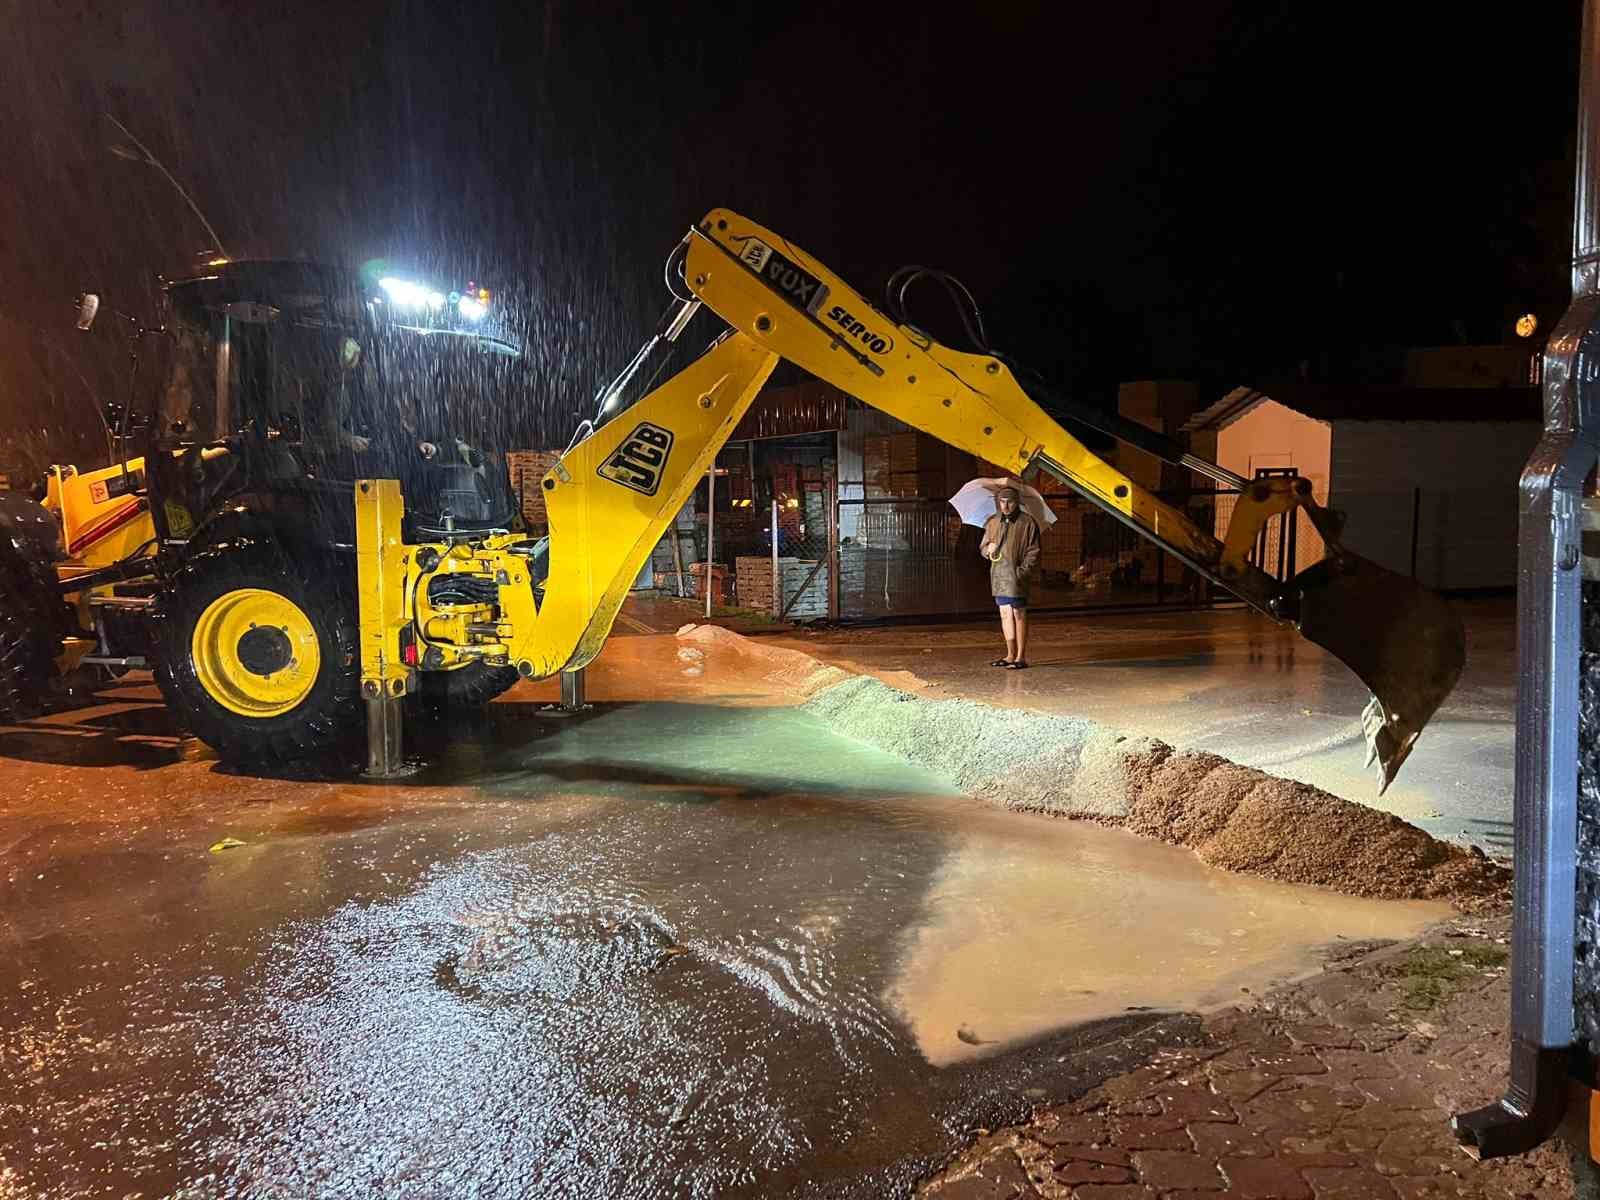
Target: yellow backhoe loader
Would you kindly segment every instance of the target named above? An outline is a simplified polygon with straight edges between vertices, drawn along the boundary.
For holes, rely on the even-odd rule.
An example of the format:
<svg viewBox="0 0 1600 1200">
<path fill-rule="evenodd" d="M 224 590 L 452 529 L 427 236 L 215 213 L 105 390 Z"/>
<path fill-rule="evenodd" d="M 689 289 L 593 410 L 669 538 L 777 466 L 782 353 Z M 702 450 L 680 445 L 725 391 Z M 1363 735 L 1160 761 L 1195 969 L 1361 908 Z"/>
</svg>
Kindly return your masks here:
<svg viewBox="0 0 1600 1200">
<path fill-rule="evenodd" d="M 326 728 L 331 713 L 359 713 L 354 696 L 332 705 L 328 688 L 357 687 L 366 704 L 369 769 L 380 775 L 399 767 L 401 702 L 427 674 L 473 667 L 538 678 L 579 671 L 600 652 L 633 580 L 778 363 L 786 359 L 862 402 L 1012 473 L 1046 472 L 1261 612 L 1291 625 L 1346 663 L 1373 692 L 1362 720 L 1371 759 L 1386 787 L 1460 674 L 1464 659 L 1463 627 L 1442 598 L 1343 549 L 1337 514 L 1316 504 L 1304 479 L 1240 479 L 1138 425 L 1074 403 L 996 353 L 957 351 L 879 310 L 809 254 L 753 221 L 719 208 L 691 229 L 667 261 L 670 306 L 655 334 L 598 399 L 598 411 L 543 479 L 549 537 L 413 520 L 402 480 L 372 477 L 353 484 L 353 563 L 324 554 L 318 562 L 349 573 L 359 670 L 348 669 L 348 643 L 317 645 L 331 618 L 297 613 L 306 593 L 301 580 L 275 594 L 270 571 L 253 572 L 180 603 L 156 599 L 154 610 L 184 625 L 153 638 L 159 679 L 186 681 L 227 718 L 227 757 L 269 759 L 319 740 L 282 736 L 301 716 Z M 1241 491 L 1226 536 L 1218 539 L 1105 462 L 1068 431 L 1053 413 L 1089 424 Z M 1284 584 L 1252 565 L 1248 555 L 1268 519 L 1303 508 L 1326 545 L 1328 557 Z M 653 356 L 667 355 L 703 306 L 723 322 L 705 352 L 639 398 L 631 394 Z M 269 653 L 282 641 L 244 619 L 254 611 L 275 612 L 274 623 L 291 631 L 292 668 Z"/>
<path fill-rule="evenodd" d="M 370 706 L 405 693 L 414 668 L 403 646 L 409 637 L 451 662 L 463 655 L 512 664 L 527 679 L 580 670 L 599 653 L 633 579 L 779 361 L 785 358 L 874 408 L 1020 476 L 1034 468 L 1046 471 L 1255 608 L 1294 627 L 1349 665 L 1374 693 L 1362 718 L 1371 756 L 1386 787 L 1464 666 L 1464 638 L 1459 619 L 1440 597 L 1343 549 L 1337 515 L 1315 503 L 1305 480 L 1243 481 L 1139 428 L 1112 425 L 1112 432 L 1242 489 L 1226 537 L 1220 541 L 1099 458 L 1052 417 L 1000 356 L 953 351 L 914 327 L 891 320 L 808 253 L 749 219 L 719 208 L 692 229 L 668 261 L 667 279 L 675 297 L 657 333 L 601 398 L 598 417 L 543 479 L 550 537 L 534 545 L 511 535 L 407 546 L 398 535 L 404 514 L 395 484 L 377 479 L 358 484 L 357 506 L 362 686 Z M 1327 544 L 1328 556 L 1284 585 L 1252 565 L 1246 556 L 1268 518 L 1302 507 Z M 675 341 L 702 305 L 727 325 L 701 356 L 630 406 L 621 404 L 631 377 L 662 344 Z M 498 580 L 497 602 L 472 610 L 429 605 L 428 581 L 444 571 Z M 1070 415 L 1105 425 L 1103 414 L 1073 406 Z M 372 734 L 373 753 L 384 758 L 382 735 Z M 374 729 L 392 728 L 374 709 Z"/>
</svg>

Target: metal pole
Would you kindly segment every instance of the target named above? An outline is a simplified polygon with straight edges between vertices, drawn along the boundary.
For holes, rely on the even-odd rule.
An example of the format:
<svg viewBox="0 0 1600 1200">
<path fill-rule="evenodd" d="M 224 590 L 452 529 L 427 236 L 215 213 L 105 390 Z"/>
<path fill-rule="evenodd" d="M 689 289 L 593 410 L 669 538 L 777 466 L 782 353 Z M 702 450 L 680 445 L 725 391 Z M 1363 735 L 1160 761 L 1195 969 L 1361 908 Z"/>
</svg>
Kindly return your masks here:
<svg viewBox="0 0 1600 1200">
<path fill-rule="evenodd" d="M 771 502 L 771 560 L 772 582 L 772 613 L 776 618 L 782 608 L 782 588 L 779 558 L 779 507 L 776 497 Z"/>
<path fill-rule="evenodd" d="M 224 315 L 220 324 L 220 335 L 216 343 L 215 368 L 215 387 L 213 436 L 219 439 L 227 437 L 231 432 L 229 419 L 231 375 L 231 317 Z"/>
<path fill-rule="evenodd" d="M 839 509 L 837 476 L 825 478 L 825 485 L 831 497 L 825 502 L 829 520 L 828 533 L 828 559 L 829 569 L 828 592 L 828 614 L 830 620 L 839 620 L 839 578 L 840 562 L 839 539 Z"/>
<path fill-rule="evenodd" d="M 560 707 L 562 711 L 577 712 L 586 707 L 586 668 L 580 668 L 572 671 L 562 671 L 561 676 L 561 696 Z"/>
<path fill-rule="evenodd" d="M 686 597 L 681 539 L 681 532 L 676 517 L 670 530 L 674 568 L 676 577 L 677 594 L 679 598 Z"/>
<path fill-rule="evenodd" d="M 1575 943 L 1577 938 L 1579 669 L 1581 600 L 1581 505 L 1583 484 L 1600 451 L 1600 385 L 1591 366 L 1600 352 L 1600 278 L 1600 208 L 1595 172 L 1600 171 L 1600 0 L 1586 0 L 1582 30 L 1572 273 L 1574 300 L 1549 339 L 1543 362 L 1544 431 L 1519 480 L 1517 687 L 1514 781 L 1514 875 L 1509 1086 L 1499 1102 L 1453 1118 L 1456 1135 L 1477 1158 L 1524 1153 L 1554 1134 L 1566 1108 L 1569 1064 L 1574 1044 Z M 1595 967 L 1586 961 L 1580 989 L 1588 1006 L 1597 1003 Z M 1596 921 L 1593 901 L 1585 897 L 1584 922 Z M 1585 875 L 1596 870 L 1593 861 L 1584 862 Z"/>
<path fill-rule="evenodd" d="M 1287 571 L 1284 577 L 1285 582 L 1298 574 L 1298 524 L 1302 513 L 1297 509 L 1292 509 L 1286 514 L 1288 547 L 1287 558 Z"/>
<path fill-rule="evenodd" d="M 366 774 L 369 778 L 383 779 L 405 774 L 403 758 L 403 702 L 401 698 L 380 694 L 366 696 L 368 740 L 368 762 Z"/>
<path fill-rule="evenodd" d="M 715 495 L 715 466 L 714 461 L 708 469 L 707 543 L 704 584 L 706 601 L 705 606 L 705 615 L 708 620 L 712 614 L 712 571 L 714 559 L 714 517 Z"/>
</svg>

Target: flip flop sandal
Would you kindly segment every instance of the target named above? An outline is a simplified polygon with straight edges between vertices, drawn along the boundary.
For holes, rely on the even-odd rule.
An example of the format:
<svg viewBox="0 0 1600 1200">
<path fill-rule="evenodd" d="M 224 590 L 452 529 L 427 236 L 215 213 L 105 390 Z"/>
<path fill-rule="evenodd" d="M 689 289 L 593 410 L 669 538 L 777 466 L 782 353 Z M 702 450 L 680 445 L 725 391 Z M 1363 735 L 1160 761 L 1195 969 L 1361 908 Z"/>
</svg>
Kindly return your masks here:
<svg viewBox="0 0 1600 1200">
<path fill-rule="evenodd" d="M 1006 669 L 1016 670 L 1027 669 L 1029 665 L 1025 660 L 1018 660 L 1013 662 L 1006 664 Z"/>
<path fill-rule="evenodd" d="M 993 667 L 1010 667 L 1010 660 L 998 659 L 993 661 L 989 664 Z"/>
</svg>

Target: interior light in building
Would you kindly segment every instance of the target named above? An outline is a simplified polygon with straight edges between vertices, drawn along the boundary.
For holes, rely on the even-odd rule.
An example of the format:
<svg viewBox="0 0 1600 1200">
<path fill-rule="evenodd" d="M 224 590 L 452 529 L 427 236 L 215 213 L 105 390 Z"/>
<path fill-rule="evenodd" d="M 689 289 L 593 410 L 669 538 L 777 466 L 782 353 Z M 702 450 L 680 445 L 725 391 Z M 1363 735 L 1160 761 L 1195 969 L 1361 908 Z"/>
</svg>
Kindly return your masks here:
<svg viewBox="0 0 1600 1200">
<path fill-rule="evenodd" d="M 1536 315 L 1530 312 L 1523 314 L 1517 318 L 1514 328 L 1517 335 L 1523 338 L 1531 337 L 1539 327 Z"/>
</svg>

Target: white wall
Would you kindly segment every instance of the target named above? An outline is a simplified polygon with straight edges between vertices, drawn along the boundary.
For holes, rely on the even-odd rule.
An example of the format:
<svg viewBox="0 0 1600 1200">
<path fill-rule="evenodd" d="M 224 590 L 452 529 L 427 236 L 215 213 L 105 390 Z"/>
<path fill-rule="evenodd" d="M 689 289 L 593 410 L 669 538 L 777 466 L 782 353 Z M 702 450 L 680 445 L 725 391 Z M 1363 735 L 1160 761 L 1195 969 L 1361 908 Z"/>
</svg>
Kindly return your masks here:
<svg viewBox="0 0 1600 1200">
<path fill-rule="evenodd" d="M 1217 463 L 1247 479 L 1252 479 L 1257 468 L 1293 467 L 1312 483 L 1314 498 L 1325 504 L 1329 486 L 1329 467 L 1332 430 L 1328 424 L 1302 415 L 1273 400 L 1265 400 L 1240 418 L 1221 429 L 1217 435 Z M 1325 555 L 1322 541 L 1302 515 L 1296 530 L 1296 571 L 1305 569 Z M 1224 537 L 1230 505 L 1218 505 L 1218 538 Z"/>
<path fill-rule="evenodd" d="M 1410 574 L 1413 510 L 1417 506 L 1417 579 L 1432 588 L 1505 588 L 1515 584 L 1517 548 L 1517 479 L 1541 432 L 1537 422 L 1417 422 L 1337 421 L 1332 429 L 1331 500 L 1349 516 L 1343 539 L 1352 550 L 1402 574 Z"/>
</svg>

